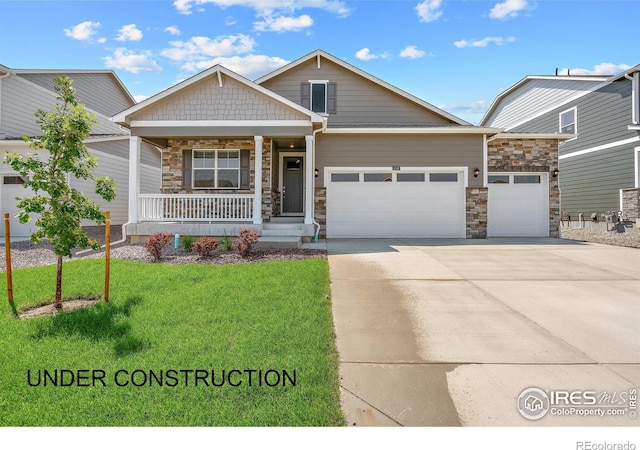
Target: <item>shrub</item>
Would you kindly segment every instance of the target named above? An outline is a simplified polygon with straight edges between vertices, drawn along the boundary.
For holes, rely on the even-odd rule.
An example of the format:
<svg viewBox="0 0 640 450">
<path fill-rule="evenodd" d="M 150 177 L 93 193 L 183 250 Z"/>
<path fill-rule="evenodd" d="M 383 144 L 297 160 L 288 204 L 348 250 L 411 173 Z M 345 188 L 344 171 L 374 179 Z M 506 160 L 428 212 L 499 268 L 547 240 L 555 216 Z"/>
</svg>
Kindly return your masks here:
<svg viewBox="0 0 640 450">
<path fill-rule="evenodd" d="M 213 251 L 217 248 L 218 244 L 217 240 L 215 238 L 207 237 L 202 237 L 196 241 L 193 245 L 193 247 L 198 254 L 202 257 L 210 256 Z"/>
<path fill-rule="evenodd" d="M 194 241 L 194 237 L 190 236 L 184 236 L 182 239 L 182 246 L 183 250 L 187 253 L 189 253 L 193 251 Z"/>
<path fill-rule="evenodd" d="M 229 236 L 225 235 L 221 238 L 221 244 L 220 242 L 221 250 L 224 251 L 230 251 L 233 249 L 233 245 L 232 241 Z"/>
<path fill-rule="evenodd" d="M 146 250 L 153 256 L 156 261 L 160 259 L 162 255 L 162 252 L 168 244 L 170 240 L 173 236 L 169 233 L 157 232 L 151 235 L 150 235 L 145 244 Z"/>
<path fill-rule="evenodd" d="M 248 229 L 244 228 L 240 230 L 240 231 L 238 236 L 234 239 L 233 243 L 234 247 L 239 254 L 243 257 L 247 257 L 251 253 L 252 245 L 259 240 L 259 235 L 255 231 Z"/>
</svg>

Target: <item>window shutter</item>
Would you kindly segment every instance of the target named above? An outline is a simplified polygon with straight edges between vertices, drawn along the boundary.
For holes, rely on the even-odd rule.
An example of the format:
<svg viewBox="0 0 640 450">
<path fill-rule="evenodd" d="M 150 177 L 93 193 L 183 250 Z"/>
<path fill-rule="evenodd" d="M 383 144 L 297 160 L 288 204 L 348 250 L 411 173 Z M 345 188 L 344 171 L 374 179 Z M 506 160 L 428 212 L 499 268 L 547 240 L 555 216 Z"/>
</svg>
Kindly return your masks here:
<svg viewBox="0 0 640 450">
<path fill-rule="evenodd" d="M 337 83 L 333 82 L 327 83 L 327 114 L 337 114 Z"/>
<path fill-rule="evenodd" d="M 182 189 L 192 189 L 192 150 L 184 150 L 182 155 L 183 159 L 182 170 Z"/>
<path fill-rule="evenodd" d="M 310 96 L 311 98 L 310 91 L 310 84 L 308 83 L 303 83 L 305 82 L 301 83 L 301 106 L 305 108 L 310 109 Z"/>
<path fill-rule="evenodd" d="M 250 150 L 240 150 L 240 189 L 250 189 Z M 257 173 L 256 176 L 260 176 Z"/>
</svg>

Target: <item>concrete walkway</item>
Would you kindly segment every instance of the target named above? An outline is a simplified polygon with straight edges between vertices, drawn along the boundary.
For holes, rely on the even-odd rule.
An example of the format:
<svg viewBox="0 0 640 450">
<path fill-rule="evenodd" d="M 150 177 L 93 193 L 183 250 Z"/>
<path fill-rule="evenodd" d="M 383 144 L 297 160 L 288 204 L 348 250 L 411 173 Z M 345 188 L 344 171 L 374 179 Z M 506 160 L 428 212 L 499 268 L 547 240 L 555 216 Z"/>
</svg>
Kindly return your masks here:
<svg viewBox="0 0 640 450">
<path fill-rule="evenodd" d="M 349 425 L 372 426 L 527 426 L 531 425 L 598 426 L 640 425 L 636 409 L 629 408 L 629 393 L 640 386 L 640 250 L 551 239 L 422 240 L 328 240 L 334 320 L 340 361 L 342 403 Z M 578 416 L 589 399 L 574 398 L 574 412 L 563 416 L 549 412 L 540 420 L 528 420 L 519 413 L 516 401 L 523 390 L 534 387 L 549 391 L 596 392 L 601 409 L 627 410 L 623 416 Z"/>
</svg>

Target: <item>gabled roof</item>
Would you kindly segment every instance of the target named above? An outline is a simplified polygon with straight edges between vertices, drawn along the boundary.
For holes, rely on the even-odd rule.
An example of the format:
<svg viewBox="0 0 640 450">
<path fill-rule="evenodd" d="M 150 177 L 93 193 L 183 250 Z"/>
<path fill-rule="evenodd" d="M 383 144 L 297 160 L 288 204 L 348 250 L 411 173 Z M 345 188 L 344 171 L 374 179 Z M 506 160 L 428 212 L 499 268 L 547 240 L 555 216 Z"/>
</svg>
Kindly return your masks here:
<svg viewBox="0 0 640 450">
<path fill-rule="evenodd" d="M 131 116 L 146 109 L 151 108 L 160 102 L 197 83 L 209 77 L 217 77 L 217 81 L 222 85 L 223 81 L 222 74 L 244 85 L 248 88 L 256 91 L 308 117 L 312 123 L 323 123 L 324 119 L 319 115 L 310 111 L 291 101 L 251 81 L 220 65 L 215 65 L 147 99 L 115 115 L 111 120 L 124 126 L 130 126 Z"/>
<path fill-rule="evenodd" d="M 526 115 L 519 119 L 515 118 L 511 119 L 509 124 L 496 120 L 500 109 L 508 106 L 503 103 L 516 99 L 534 84 L 544 87 L 545 92 L 536 92 L 536 114 L 538 115 L 551 110 L 596 90 L 610 83 L 640 70 L 640 65 L 637 65 L 618 75 L 586 75 L 580 76 L 558 75 L 528 75 L 508 88 L 496 97 L 479 123 L 480 126 L 492 125 L 506 127 L 507 129 L 515 127 L 524 119 L 529 120 L 531 116 Z M 557 95 L 561 90 L 566 90 L 564 95 Z M 540 109 L 540 105 L 544 105 L 544 110 Z"/>
<path fill-rule="evenodd" d="M 315 59 L 323 58 L 372 82 L 426 109 L 459 125 L 471 125 L 470 123 L 443 110 L 429 103 L 358 68 L 320 49 L 318 49 L 282 67 L 255 80 L 256 84 L 261 84 L 290 70 L 310 60 Z"/>
<path fill-rule="evenodd" d="M 64 75 L 69 76 L 75 74 L 105 74 L 111 77 L 117 86 L 122 90 L 126 97 L 130 100 L 133 105 L 136 101 L 124 84 L 113 70 L 105 69 L 19 69 L 7 68 L 4 66 L 0 65 L 0 69 L 4 68 L 16 75 Z"/>
</svg>

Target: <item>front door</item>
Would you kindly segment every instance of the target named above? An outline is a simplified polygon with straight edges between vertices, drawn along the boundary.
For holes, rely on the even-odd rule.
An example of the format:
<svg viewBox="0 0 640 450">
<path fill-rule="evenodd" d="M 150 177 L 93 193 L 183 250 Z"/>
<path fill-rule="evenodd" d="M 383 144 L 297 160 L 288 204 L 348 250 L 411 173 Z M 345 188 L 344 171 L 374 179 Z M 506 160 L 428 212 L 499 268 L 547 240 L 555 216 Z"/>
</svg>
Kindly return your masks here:
<svg viewBox="0 0 640 450">
<path fill-rule="evenodd" d="M 297 155 L 295 156 L 282 156 L 281 185 L 281 210 L 283 215 L 304 215 L 304 157 Z"/>
</svg>

